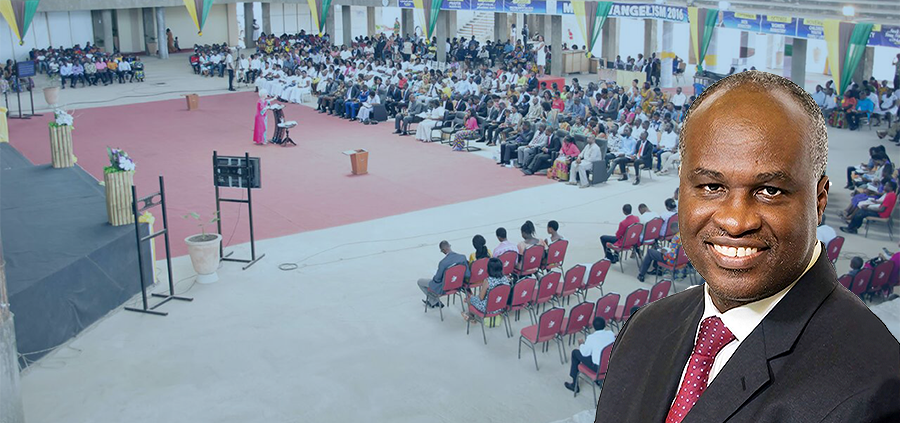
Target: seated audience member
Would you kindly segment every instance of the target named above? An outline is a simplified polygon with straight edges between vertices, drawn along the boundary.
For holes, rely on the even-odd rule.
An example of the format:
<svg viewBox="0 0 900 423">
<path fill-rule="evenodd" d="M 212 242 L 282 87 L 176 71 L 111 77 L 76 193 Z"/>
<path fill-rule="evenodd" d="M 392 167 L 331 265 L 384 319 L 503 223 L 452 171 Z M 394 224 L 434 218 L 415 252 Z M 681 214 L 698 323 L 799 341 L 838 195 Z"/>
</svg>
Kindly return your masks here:
<svg viewBox="0 0 900 423">
<path fill-rule="evenodd" d="M 420 122 L 424 119 L 419 115 L 423 115 L 427 110 L 425 104 L 420 101 L 417 101 L 417 96 L 413 93 L 410 97 L 409 105 L 406 107 L 402 107 L 400 112 L 395 115 L 395 134 L 398 134 L 402 136 L 409 135 L 408 129 L 410 124 Z"/>
<path fill-rule="evenodd" d="M 551 158 L 558 154 L 561 148 L 561 137 L 554 135 L 549 136 L 549 141 L 547 145 L 541 148 L 533 155 L 528 163 L 522 168 L 522 172 L 526 175 L 532 175 L 537 172 L 550 167 L 552 163 Z M 574 137 L 568 134 L 565 138 L 570 144 L 574 144 Z"/>
<path fill-rule="evenodd" d="M 465 111 L 464 125 L 464 129 L 457 131 L 453 136 L 452 146 L 453 151 L 462 151 L 466 149 L 466 141 L 477 138 L 479 134 L 478 123 L 474 110 L 469 109 Z"/>
<path fill-rule="evenodd" d="M 638 207 L 639 215 L 639 222 L 643 224 L 647 224 L 651 220 L 660 217 L 660 215 L 654 212 L 652 212 L 646 204 L 641 203 Z"/>
<path fill-rule="evenodd" d="M 507 240 L 507 232 L 505 228 L 501 227 L 494 232 L 499 242 L 498 246 L 493 250 L 493 257 L 499 257 L 506 252 L 511 251 L 518 252 L 516 244 L 511 241 Z"/>
<path fill-rule="evenodd" d="M 469 257 L 469 262 L 470 264 L 480 259 L 492 257 L 490 250 L 486 246 L 486 241 L 484 237 L 480 235 L 474 235 L 472 242 L 475 252 L 471 253 Z"/>
<path fill-rule="evenodd" d="M 521 226 L 521 235 L 523 239 L 517 246 L 517 250 L 520 257 L 524 255 L 525 251 L 529 248 L 535 245 L 544 245 L 544 242 L 535 237 L 536 231 L 534 224 L 529 219 Z"/>
<path fill-rule="evenodd" d="M 614 244 L 618 246 L 622 245 L 627 228 L 633 224 L 640 222 L 637 216 L 632 215 L 632 208 L 631 204 L 624 204 L 622 210 L 625 217 L 619 224 L 615 235 L 607 235 L 601 236 L 600 240 L 605 252 L 605 257 L 612 263 L 616 263 L 619 259 L 619 255 L 611 250 L 610 245 Z"/>
<path fill-rule="evenodd" d="M 542 134 L 537 133 L 528 145 L 517 147 L 517 161 L 516 165 L 521 168 L 526 168 L 533 156 L 547 146 L 552 137 L 555 137 L 552 129 L 548 125 Z"/>
<path fill-rule="evenodd" d="M 673 125 L 670 123 L 665 123 L 665 129 L 660 138 L 658 159 L 657 164 L 657 174 L 662 175 L 668 174 L 670 170 L 676 161 L 680 161 L 680 154 L 678 148 L 678 135 L 673 130 Z"/>
<path fill-rule="evenodd" d="M 669 220 L 673 215 L 677 214 L 677 206 L 675 200 L 671 198 L 667 198 L 664 203 L 666 210 L 659 216 L 664 220 L 664 224 L 660 231 L 660 237 L 668 236 L 667 233 Z"/>
<path fill-rule="evenodd" d="M 381 104 L 381 99 L 376 89 L 371 89 L 367 100 L 361 104 L 358 116 L 359 119 L 362 123 L 367 125 L 372 124 L 378 124 L 377 120 L 372 119 L 372 114 L 375 107 Z"/>
<path fill-rule="evenodd" d="M 431 135 L 431 130 L 436 126 L 443 121 L 445 110 L 444 106 L 437 100 L 432 100 L 431 103 L 432 110 L 419 116 L 425 118 L 418 125 L 416 129 L 416 139 L 423 142 L 429 142 L 432 140 Z"/>
<path fill-rule="evenodd" d="M 429 279 L 419 279 L 417 283 L 422 292 L 426 294 L 426 299 L 422 301 L 430 308 L 445 306 L 439 300 L 439 296 L 443 293 L 444 281 L 443 279 L 445 271 L 452 266 L 460 264 L 466 266 L 466 272 L 465 277 L 469 277 L 468 263 L 465 256 L 452 251 L 449 243 L 445 240 L 440 242 L 439 246 L 440 250 L 445 256 L 439 263 L 437 271 L 433 277 Z"/>
<path fill-rule="evenodd" d="M 854 278 L 862 269 L 864 264 L 864 260 L 859 256 L 855 256 L 851 258 L 850 267 L 850 271 L 847 273 Z"/>
<path fill-rule="evenodd" d="M 573 185 L 579 184 L 580 188 L 586 188 L 590 186 L 587 176 L 587 171 L 593 169 L 593 163 L 602 160 L 602 150 L 597 145 L 593 136 L 586 137 L 586 144 L 583 151 L 581 151 L 572 164 L 569 173 L 569 180 L 568 184 Z"/>
<path fill-rule="evenodd" d="M 679 250 L 681 247 L 680 234 L 676 234 L 668 246 L 660 248 L 649 248 L 642 261 L 637 279 L 641 282 L 645 282 L 645 277 L 651 265 L 656 269 L 659 263 L 664 263 L 671 266 L 677 262 Z"/>
<path fill-rule="evenodd" d="M 558 231 L 559 226 L 558 222 L 554 220 L 550 220 L 547 225 L 547 231 L 550 236 L 549 238 L 544 240 L 544 244 L 548 246 L 551 244 L 564 239 L 564 237 L 559 234 Z"/>
<path fill-rule="evenodd" d="M 569 171 L 570 165 L 573 161 L 580 153 L 579 149 L 571 137 L 565 137 L 562 142 L 559 152 L 559 154 L 548 171 L 547 177 L 551 179 L 555 179 L 562 182 L 567 182 L 569 177 Z"/>
<path fill-rule="evenodd" d="M 893 181 L 888 181 L 883 185 L 884 194 L 878 199 L 869 204 L 864 205 L 861 203 L 859 208 L 853 215 L 848 226 L 839 228 L 842 232 L 855 234 L 862 225 L 864 219 L 868 217 L 872 217 L 889 218 L 897 202 L 896 191 L 897 184 Z"/>
<path fill-rule="evenodd" d="M 636 176 L 633 185 L 638 185 L 640 182 L 641 168 L 652 168 L 653 147 L 648 138 L 647 132 L 645 131 L 641 133 L 634 155 L 634 162 L 633 160 Z M 623 171 L 623 177 L 619 180 L 627 180 L 627 170 Z"/>
<path fill-rule="evenodd" d="M 527 120 L 522 123 L 522 129 L 519 134 L 511 139 L 500 144 L 500 158 L 499 165 L 506 165 L 510 164 L 513 157 L 520 146 L 524 146 L 528 144 L 536 137 L 543 136 L 546 125 L 538 123 L 536 131 L 533 124 Z"/>
<path fill-rule="evenodd" d="M 509 285 L 510 281 L 503 273 L 503 266 L 501 261 L 497 258 L 491 258 L 488 262 L 487 268 L 488 274 L 488 278 L 484 280 L 477 295 L 473 296 L 467 295 L 467 302 L 472 306 L 484 314 L 486 308 L 486 302 L 485 297 L 490 290 L 501 285 Z M 468 311 L 463 311 L 462 315 L 465 320 L 475 319 L 475 315 Z"/>
<path fill-rule="evenodd" d="M 835 230 L 830 226 L 826 224 L 825 219 L 826 221 L 824 214 L 816 230 L 816 234 L 817 240 L 821 242 L 827 246 L 830 241 L 837 237 Z"/>
<path fill-rule="evenodd" d="M 602 350 L 615 341 L 615 336 L 612 331 L 606 330 L 606 321 L 601 317 L 595 317 L 592 323 L 595 332 L 587 336 L 583 341 L 579 340 L 579 347 L 573 350 L 571 354 L 570 376 L 572 377 L 572 382 L 565 382 L 564 385 L 568 390 L 575 392 L 579 392 L 578 379 L 578 369 L 579 365 L 583 364 L 593 371 L 598 371 L 602 356 Z"/>
</svg>

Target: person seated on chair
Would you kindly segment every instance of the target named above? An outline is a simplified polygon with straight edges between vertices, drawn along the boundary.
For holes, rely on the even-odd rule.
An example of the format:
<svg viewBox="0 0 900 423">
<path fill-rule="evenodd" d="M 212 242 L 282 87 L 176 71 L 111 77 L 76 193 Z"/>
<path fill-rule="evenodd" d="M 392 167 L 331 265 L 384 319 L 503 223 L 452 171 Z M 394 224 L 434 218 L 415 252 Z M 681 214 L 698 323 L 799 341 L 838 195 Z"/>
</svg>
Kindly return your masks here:
<svg viewBox="0 0 900 423">
<path fill-rule="evenodd" d="M 468 263 L 465 256 L 452 251 L 448 241 L 444 240 L 439 243 L 440 250 L 445 256 L 439 263 L 437 271 L 433 277 L 429 279 L 425 278 L 419 279 L 417 283 L 422 292 L 426 294 L 426 299 L 422 301 L 431 308 L 444 306 L 439 300 L 439 295 L 443 293 L 444 281 L 443 279 L 445 271 L 452 266 L 460 264 L 466 266 L 466 272 L 465 277 L 469 277 Z"/>
<path fill-rule="evenodd" d="M 655 270 L 660 262 L 673 267 L 677 262 L 679 250 L 681 246 L 680 234 L 676 234 L 673 238 L 668 246 L 660 248 L 649 248 L 646 255 L 643 258 L 637 278 L 640 282 L 644 282 L 647 272 L 652 264 Z"/>
<path fill-rule="evenodd" d="M 664 203 L 666 210 L 659 216 L 664 220 L 664 224 L 660 231 L 660 237 L 666 237 L 668 228 L 669 220 L 673 215 L 677 214 L 677 206 L 676 201 L 672 198 L 667 198 Z"/>
<path fill-rule="evenodd" d="M 624 243 L 624 238 L 627 228 L 633 224 L 639 223 L 639 217 L 632 215 L 632 208 L 631 204 L 624 204 L 622 210 L 625 217 L 619 224 L 615 235 L 605 235 L 600 238 L 605 253 L 605 257 L 612 263 L 618 262 L 619 258 L 618 253 L 612 251 L 610 245 L 615 244 L 616 246 L 620 246 Z"/>
<path fill-rule="evenodd" d="M 670 169 L 676 161 L 680 161 L 680 155 L 678 149 L 678 134 L 673 131 L 673 126 L 670 122 L 664 124 L 664 131 L 661 135 L 659 146 L 659 150 L 657 164 L 657 175 L 663 175 L 668 174 Z"/>
<path fill-rule="evenodd" d="M 358 116 L 359 119 L 362 123 L 367 125 L 372 124 L 377 124 L 379 121 L 371 119 L 372 114 L 375 107 L 376 106 L 381 104 L 381 99 L 376 90 L 374 89 L 370 89 L 370 95 L 368 99 L 361 104 Z"/>
<path fill-rule="evenodd" d="M 517 251 L 517 247 L 515 243 L 507 239 L 507 232 L 505 228 L 501 227 L 494 232 L 499 242 L 498 246 L 493 250 L 493 257 L 500 257 L 504 253 L 510 251 Z"/>
<path fill-rule="evenodd" d="M 529 144 L 517 147 L 517 166 L 524 169 L 530 162 L 533 156 L 540 152 L 543 148 L 547 147 L 551 138 L 555 138 L 554 130 L 549 126 L 545 128 L 543 133 L 536 133 Z"/>
<path fill-rule="evenodd" d="M 569 173 L 569 185 L 574 185 L 579 184 L 580 188 L 588 188 L 590 185 L 587 175 L 587 171 L 593 169 L 593 163 L 602 160 L 602 150 L 596 144 L 595 138 L 589 135 L 586 139 L 586 144 L 583 150 L 580 152 L 571 165 Z"/>
<path fill-rule="evenodd" d="M 547 233 L 551 236 L 543 241 L 544 245 L 549 249 L 549 246 L 555 242 L 564 240 L 564 237 L 558 233 L 559 223 L 554 220 L 550 220 L 547 224 Z"/>
<path fill-rule="evenodd" d="M 633 155 L 634 159 L 633 160 L 636 176 L 636 178 L 633 185 L 637 185 L 640 183 L 641 169 L 646 168 L 652 169 L 653 147 L 648 138 L 648 133 L 645 131 L 640 133 L 640 137 Z M 624 165 L 622 165 L 623 169 L 623 176 L 618 180 L 623 181 L 628 179 L 627 170 L 624 169 Z"/>
<path fill-rule="evenodd" d="M 520 146 L 527 145 L 535 137 L 539 135 L 543 135 L 544 130 L 547 126 L 542 123 L 536 125 L 529 121 L 522 121 L 522 129 L 520 130 L 518 135 L 500 144 L 500 161 L 496 164 L 503 165 L 509 165 L 514 154 Z"/>
<path fill-rule="evenodd" d="M 535 245 L 546 245 L 534 235 L 537 233 L 534 225 L 529 219 L 521 226 L 521 235 L 523 239 L 517 246 L 517 250 L 520 256 L 524 255 L 527 249 Z"/>
<path fill-rule="evenodd" d="M 568 390 L 578 393 L 579 389 L 578 383 L 579 365 L 583 364 L 594 372 L 598 371 L 604 349 L 615 341 L 615 336 L 610 330 L 606 330 L 606 321 L 601 317 L 595 317 L 592 323 L 593 328 L 595 332 L 589 335 L 583 340 L 578 341 L 579 347 L 572 351 L 571 356 L 570 376 L 572 377 L 572 382 L 565 382 L 564 385 Z"/>
<path fill-rule="evenodd" d="M 862 207 L 855 212 L 848 226 L 839 228 L 842 232 L 855 234 L 862 225 L 864 219 L 870 217 L 889 218 L 897 202 L 896 192 L 897 184 L 893 181 L 887 181 L 884 185 L 884 195 L 865 208 Z"/>
<path fill-rule="evenodd" d="M 629 125 L 623 124 L 621 131 L 621 136 L 618 137 L 619 142 L 608 152 L 606 157 L 608 164 L 608 175 L 612 176 L 617 166 L 619 167 L 622 174 L 627 180 L 627 170 L 626 165 L 634 162 L 633 152 L 637 146 L 637 141 L 632 136 L 632 130 Z"/>
<path fill-rule="evenodd" d="M 521 170 L 526 175 L 532 175 L 543 169 L 547 169 L 553 164 L 551 159 L 554 155 L 558 155 L 561 148 L 561 137 L 551 134 L 547 145 L 541 148 L 531 157 L 530 161 L 525 164 Z M 574 144 L 574 137 L 570 135 L 566 135 L 567 142 Z"/>
<path fill-rule="evenodd" d="M 431 100 L 431 110 L 432 111 L 420 114 L 420 117 L 426 118 L 420 122 L 416 129 L 416 139 L 423 142 L 432 142 L 432 129 L 442 122 L 445 114 L 445 107 L 437 100 Z"/>
<path fill-rule="evenodd" d="M 424 118 L 418 116 L 427 111 L 424 103 L 417 100 L 416 94 L 411 94 L 409 98 L 409 105 L 406 107 L 401 107 L 400 111 L 395 116 L 395 130 L 394 134 L 398 134 L 402 136 L 409 135 L 408 130 L 410 124 L 421 122 Z"/>
<path fill-rule="evenodd" d="M 823 243 L 827 247 L 828 243 L 838 236 L 837 235 L 834 229 L 825 222 L 826 218 L 823 216 L 816 230 L 816 234 L 817 240 Z"/>
<path fill-rule="evenodd" d="M 862 269 L 864 264 L 864 260 L 859 256 L 855 256 L 851 259 L 850 266 L 850 270 L 848 273 L 851 277 L 855 277 Z"/>
<path fill-rule="evenodd" d="M 479 234 L 474 236 L 472 242 L 475 252 L 471 253 L 469 257 L 469 265 L 480 259 L 492 257 L 491 252 L 486 246 L 486 241 L 484 237 Z"/>
<path fill-rule="evenodd" d="M 467 109 L 465 112 L 464 125 L 464 129 L 459 130 L 453 134 L 453 138 L 451 143 L 453 151 L 462 151 L 466 150 L 467 140 L 477 138 L 479 134 L 478 122 L 473 109 Z"/>
<path fill-rule="evenodd" d="M 359 91 L 358 97 L 345 101 L 344 106 L 344 114 L 343 118 L 352 121 L 357 120 L 358 111 L 362 104 L 368 101 L 369 97 L 374 94 L 364 85 Z"/>
<path fill-rule="evenodd" d="M 490 258 L 487 265 L 488 278 L 484 280 L 477 295 L 471 296 L 467 292 L 467 303 L 481 312 L 485 312 L 487 302 L 485 298 L 488 292 L 494 288 L 501 285 L 510 285 L 510 282 L 506 275 L 503 274 L 503 266 L 501 260 L 497 258 Z M 475 318 L 475 315 L 467 310 L 462 312 L 463 319 L 467 321 Z"/>
</svg>

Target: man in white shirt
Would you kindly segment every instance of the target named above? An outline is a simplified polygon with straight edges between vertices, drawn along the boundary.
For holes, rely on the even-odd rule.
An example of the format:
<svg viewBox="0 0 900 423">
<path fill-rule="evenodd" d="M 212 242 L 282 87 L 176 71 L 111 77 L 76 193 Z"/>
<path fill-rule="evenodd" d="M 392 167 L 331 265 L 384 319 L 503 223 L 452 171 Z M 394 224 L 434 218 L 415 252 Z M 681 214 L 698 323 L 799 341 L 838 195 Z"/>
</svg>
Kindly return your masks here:
<svg viewBox="0 0 900 423">
<path fill-rule="evenodd" d="M 678 151 L 678 134 L 674 132 L 671 123 L 666 123 L 664 131 L 660 137 L 657 165 L 657 174 L 662 175 L 667 174 L 675 161 L 681 160 Z"/>
<path fill-rule="evenodd" d="M 815 92 L 812 96 L 816 103 L 820 108 L 824 109 L 826 97 L 827 97 L 821 85 L 816 85 Z"/>
<path fill-rule="evenodd" d="M 827 247 L 829 242 L 837 237 L 836 231 L 831 227 L 825 223 L 825 217 L 823 216 L 819 225 L 816 230 L 816 238 L 821 242 Z"/>
<path fill-rule="evenodd" d="M 502 254 L 509 251 L 518 252 L 517 246 L 514 242 L 507 240 L 507 232 L 505 228 L 501 227 L 494 232 L 499 242 L 498 246 L 494 248 L 492 256 L 495 258 L 499 258 Z"/>
<path fill-rule="evenodd" d="M 641 203 L 638 207 L 639 214 L 639 223 L 646 225 L 650 220 L 661 217 L 660 215 L 654 212 L 652 212 L 646 204 Z"/>
<path fill-rule="evenodd" d="M 682 88 L 677 86 L 676 93 L 672 96 L 671 100 L 670 100 L 676 110 L 682 110 L 683 107 L 687 100 L 687 98 L 682 92 Z"/>
<path fill-rule="evenodd" d="M 572 377 L 572 382 L 567 382 L 563 385 L 572 392 L 579 392 L 578 379 L 577 377 L 579 373 L 578 367 L 583 364 L 594 372 L 598 371 L 604 349 L 615 341 L 615 336 L 611 330 L 605 330 L 607 322 L 601 317 L 595 317 L 592 323 L 595 332 L 587 336 L 583 341 L 579 340 L 579 347 L 573 350 L 571 354 L 570 376 Z"/>
<path fill-rule="evenodd" d="M 585 139 L 587 143 L 584 148 L 579 154 L 571 166 L 570 174 L 569 185 L 574 185 L 579 184 L 579 188 L 588 188 L 590 185 L 587 176 L 587 171 L 593 169 L 593 163 L 602 159 L 602 151 L 598 145 L 597 147 L 594 136 L 589 136 Z"/>
<path fill-rule="evenodd" d="M 250 73 L 247 83 L 254 83 L 259 76 L 262 71 L 262 63 L 257 54 L 251 55 L 249 70 L 250 68 Z"/>
<path fill-rule="evenodd" d="M 62 89 L 65 89 L 66 79 L 71 77 L 73 68 L 73 66 L 69 60 L 65 60 L 62 66 L 60 66 L 59 71 L 60 79 L 62 83 Z"/>
<path fill-rule="evenodd" d="M 664 224 L 660 232 L 660 237 L 664 237 L 668 236 L 669 221 L 671 217 L 677 214 L 677 204 L 673 198 L 667 198 L 664 203 L 666 210 L 662 213 L 660 215 L 664 222 Z"/>
<path fill-rule="evenodd" d="M 228 75 L 229 91 L 236 91 L 233 86 L 234 77 L 235 73 L 235 62 L 233 54 L 229 51 L 225 57 L 225 65 Z"/>
</svg>

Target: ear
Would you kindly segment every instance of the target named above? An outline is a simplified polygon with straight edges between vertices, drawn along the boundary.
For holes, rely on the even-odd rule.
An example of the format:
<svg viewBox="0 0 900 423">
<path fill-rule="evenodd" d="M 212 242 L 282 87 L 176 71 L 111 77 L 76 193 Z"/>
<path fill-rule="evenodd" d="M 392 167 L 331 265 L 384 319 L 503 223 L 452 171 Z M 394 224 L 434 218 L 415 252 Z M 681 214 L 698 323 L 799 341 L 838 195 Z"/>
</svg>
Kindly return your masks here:
<svg viewBox="0 0 900 423">
<path fill-rule="evenodd" d="M 828 195 L 829 189 L 831 184 L 827 176 L 823 175 L 820 179 L 817 184 L 816 190 L 817 208 L 817 226 L 821 223 L 828 200 Z"/>
</svg>

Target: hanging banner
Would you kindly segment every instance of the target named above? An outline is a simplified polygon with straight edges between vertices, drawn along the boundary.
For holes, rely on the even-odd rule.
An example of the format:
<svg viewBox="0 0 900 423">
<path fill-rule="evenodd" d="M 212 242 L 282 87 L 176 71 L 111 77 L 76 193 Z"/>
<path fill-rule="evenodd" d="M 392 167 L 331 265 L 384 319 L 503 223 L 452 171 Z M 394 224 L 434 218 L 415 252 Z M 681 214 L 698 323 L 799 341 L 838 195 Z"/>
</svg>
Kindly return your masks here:
<svg viewBox="0 0 900 423">
<path fill-rule="evenodd" d="M 796 35 L 799 38 L 803 38 L 819 40 L 824 40 L 824 20 L 818 19 L 798 19 Z"/>
<path fill-rule="evenodd" d="M 313 24 L 314 22 L 315 30 L 319 36 L 323 35 L 325 28 L 325 24 L 329 10 L 331 9 L 331 4 L 332 0 L 308 0 L 308 4 L 310 8 Z"/>
<path fill-rule="evenodd" d="M 502 0 L 470 0 L 469 4 L 472 10 L 479 11 L 496 11 L 502 9 Z"/>
<path fill-rule="evenodd" d="M 20 45 L 24 45 L 24 38 L 32 21 L 38 7 L 39 0 L 0 0 L 0 11 L 18 40 Z"/>
<path fill-rule="evenodd" d="M 766 33 L 789 36 L 793 37 L 796 36 L 797 30 L 797 19 L 791 17 L 770 15 L 765 15 L 761 21 L 761 31 Z"/>
<path fill-rule="evenodd" d="M 470 10 L 469 0 L 442 0 L 441 5 L 441 10 Z"/>
<path fill-rule="evenodd" d="M 649 4 L 613 3 L 610 9 L 609 17 L 614 18 L 657 19 L 678 22 L 688 22 L 687 7 Z M 556 14 L 569 15 L 576 14 L 570 0 L 557 0 Z"/>
<path fill-rule="evenodd" d="M 582 35 L 586 42 L 586 55 L 590 58 L 597 39 L 604 24 L 608 16 L 612 3 L 608 2 L 585 1 L 575 0 L 573 4 L 575 12 Z"/>
<path fill-rule="evenodd" d="M 717 26 L 719 10 L 694 7 L 689 7 L 688 11 L 690 18 L 690 32 L 691 46 L 697 59 L 697 68 L 698 72 L 703 70 L 703 65 L 707 52 L 708 47 L 712 38 L 714 28 Z"/>
<path fill-rule="evenodd" d="M 547 14 L 546 1 L 544 0 L 503 0 L 503 12 L 514 13 L 539 14 Z"/>
<path fill-rule="evenodd" d="M 738 29 L 753 32 L 761 32 L 761 15 L 745 13 L 724 11 L 723 14 L 723 20 L 722 24 L 726 28 Z"/>
<path fill-rule="evenodd" d="M 880 29 L 873 28 L 873 32 L 868 45 L 889 47 L 896 48 L 900 48 L 900 26 L 881 25 Z"/>
<path fill-rule="evenodd" d="M 188 12 L 198 29 L 198 35 L 203 36 L 202 32 L 210 10 L 214 1 L 215 0 L 184 0 L 185 7 L 187 8 Z"/>
</svg>

